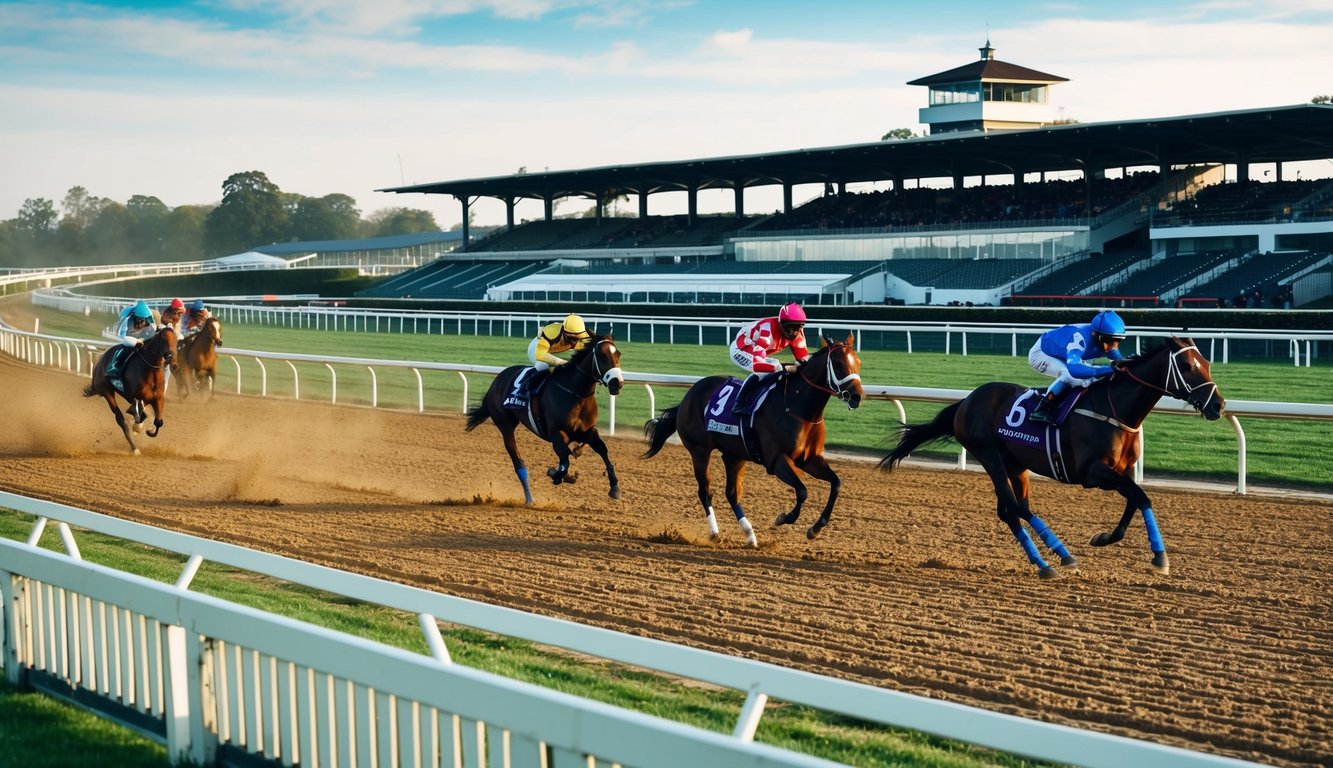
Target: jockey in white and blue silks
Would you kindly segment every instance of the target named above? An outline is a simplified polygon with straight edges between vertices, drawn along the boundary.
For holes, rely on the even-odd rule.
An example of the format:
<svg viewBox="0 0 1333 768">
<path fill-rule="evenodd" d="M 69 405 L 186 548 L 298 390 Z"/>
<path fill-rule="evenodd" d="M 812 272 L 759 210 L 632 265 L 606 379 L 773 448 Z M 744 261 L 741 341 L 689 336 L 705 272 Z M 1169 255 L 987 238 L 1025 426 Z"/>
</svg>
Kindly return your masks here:
<svg viewBox="0 0 1333 768">
<path fill-rule="evenodd" d="M 116 334 L 123 346 L 130 347 L 139 346 L 146 340 L 152 337 L 156 331 L 153 313 L 146 303 L 141 300 L 136 303 L 125 308 L 120 314 Z"/>
<path fill-rule="evenodd" d="M 1123 356 L 1117 347 L 1127 334 L 1123 320 L 1113 311 L 1107 310 L 1097 314 L 1090 323 L 1063 326 L 1044 333 L 1029 351 L 1029 363 L 1034 370 L 1055 379 L 1031 416 L 1032 421 L 1049 423 L 1051 419 L 1049 410 L 1056 397 L 1069 386 L 1086 387 L 1098 378 L 1113 373 L 1114 369 L 1112 365 L 1090 366 L 1086 361 L 1101 359 L 1122 360 Z"/>
</svg>

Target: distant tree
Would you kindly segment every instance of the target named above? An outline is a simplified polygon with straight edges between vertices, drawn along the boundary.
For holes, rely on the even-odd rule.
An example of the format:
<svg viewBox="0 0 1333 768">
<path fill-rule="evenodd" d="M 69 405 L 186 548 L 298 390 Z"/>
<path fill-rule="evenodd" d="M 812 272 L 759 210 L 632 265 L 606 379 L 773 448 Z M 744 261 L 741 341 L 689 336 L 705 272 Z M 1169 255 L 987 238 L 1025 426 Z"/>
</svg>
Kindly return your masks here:
<svg viewBox="0 0 1333 768">
<path fill-rule="evenodd" d="M 362 224 L 359 210 L 354 199 L 347 195 L 334 193 L 320 198 L 302 197 L 292 210 L 290 223 L 292 236 L 298 240 L 334 240 L 353 239 L 359 236 Z"/>
<path fill-rule="evenodd" d="M 156 261 L 171 260 L 166 250 L 167 222 L 172 211 L 156 196 L 136 195 L 131 196 L 125 207 L 130 219 L 130 228 L 126 245 L 130 252 L 144 258 Z"/>
<path fill-rule="evenodd" d="M 110 201 L 91 195 L 83 186 L 74 186 L 68 190 L 62 203 L 65 218 L 70 220 L 77 229 L 84 230 L 89 226 L 100 211 Z"/>
<path fill-rule="evenodd" d="M 892 129 L 883 135 L 880 141 L 889 141 L 902 140 L 914 138 L 918 135 L 912 129 L 903 127 Z"/>
<path fill-rule="evenodd" d="M 1328 104 L 1333 103 L 1333 95 L 1327 94 L 1313 96 L 1310 103 L 1317 104 Z"/>
<path fill-rule="evenodd" d="M 281 190 L 260 170 L 232 174 L 223 183 L 223 197 L 221 203 L 209 213 L 204 226 L 204 251 L 211 255 L 223 255 L 244 251 L 260 245 L 286 240 L 288 232 L 288 215 L 283 203 Z"/>
<path fill-rule="evenodd" d="M 439 231 L 438 225 L 429 211 L 399 207 L 382 209 L 373 213 L 369 221 L 371 236 L 384 236 Z"/>
<path fill-rule="evenodd" d="M 143 261 L 147 256 L 136 252 L 130 246 L 134 218 L 125 205 L 112 201 L 106 201 L 94 219 L 90 222 L 85 231 L 88 258 L 94 263 L 113 263 Z"/>
<path fill-rule="evenodd" d="M 166 261 L 191 261 L 201 259 L 204 255 L 203 246 L 206 221 L 213 207 L 201 205 L 181 205 L 171 210 L 165 223 L 163 250 Z"/>
<path fill-rule="evenodd" d="M 34 236 L 47 234 L 52 231 L 58 218 L 58 214 L 52 201 L 44 198 L 30 198 L 25 200 L 19 211 L 16 221 L 19 227 Z"/>
</svg>

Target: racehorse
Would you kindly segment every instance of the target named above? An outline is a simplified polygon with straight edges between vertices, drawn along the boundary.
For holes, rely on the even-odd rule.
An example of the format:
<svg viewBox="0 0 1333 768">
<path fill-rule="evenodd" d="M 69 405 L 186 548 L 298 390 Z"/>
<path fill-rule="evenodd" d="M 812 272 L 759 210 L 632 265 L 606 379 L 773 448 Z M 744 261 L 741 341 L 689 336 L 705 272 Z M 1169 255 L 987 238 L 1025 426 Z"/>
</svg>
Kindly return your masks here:
<svg viewBox="0 0 1333 768">
<path fill-rule="evenodd" d="M 1085 487 L 1116 491 L 1127 500 L 1123 514 L 1114 531 L 1097 533 L 1089 544 L 1100 547 L 1121 541 L 1136 510 L 1141 510 L 1151 551 L 1153 568 L 1164 575 L 1169 573 L 1169 561 L 1148 496 L 1128 474 L 1140 455 L 1139 427 L 1163 394 L 1187 402 L 1209 420 L 1219 419 L 1226 404 L 1210 376 L 1210 366 L 1192 340 L 1172 337 L 1162 345 L 1117 362 L 1112 375 L 1098 379 L 1083 391 L 1065 422 L 1057 426 L 1030 422 L 1029 409 L 1036 405 L 1040 392 L 1020 385 L 994 382 L 982 385 L 960 401 L 941 410 L 932 422 L 902 427 L 898 444 L 879 466 L 890 470 L 921 445 L 943 439 L 955 439 L 980 462 L 994 484 L 998 513 L 1044 579 L 1060 574 L 1043 560 L 1022 523 L 1026 523 L 1060 559 L 1062 568 L 1077 571 L 1077 562 L 1052 530 L 1029 509 L 1029 471 Z"/>
<path fill-rule="evenodd" d="M 181 340 L 180 362 L 183 369 L 181 385 L 181 399 L 186 398 L 191 389 L 201 390 L 206 378 L 211 401 L 213 396 L 217 362 L 217 348 L 222 347 L 222 335 L 220 321 L 215 317 L 207 317 L 199 331 Z"/>
<path fill-rule="evenodd" d="M 150 437 L 156 437 L 163 423 L 163 412 L 166 376 L 163 368 L 168 365 L 176 371 L 175 354 L 177 339 L 174 327 L 164 324 L 154 336 L 126 353 L 119 344 L 105 351 L 92 370 L 91 384 L 82 391 L 85 397 L 102 396 L 107 402 L 135 456 L 141 453 L 130 436 L 130 428 L 116 401 L 117 394 L 130 403 L 129 412 L 135 415 L 134 431 L 139 431 L 146 416 L 144 404 L 152 405 L 154 413 L 153 427 L 145 432 Z M 119 376 L 123 388 L 118 390 L 105 372 L 113 354 L 127 354 L 126 358 L 121 362 Z"/>
<path fill-rule="evenodd" d="M 531 366 L 510 366 L 497 375 L 480 404 L 467 411 L 466 431 L 471 431 L 489 418 L 499 430 L 515 471 L 522 484 L 527 504 L 533 504 L 527 467 L 517 452 L 515 432 L 519 424 L 551 444 L 558 459 L 558 466 L 548 469 L 547 475 L 555 485 L 575 482 L 578 474 L 569 471 L 571 443 L 580 443 L 592 448 L 604 461 L 610 485 L 609 497 L 618 499 L 620 494 L 617 476 L 606 446 L 597 429 L 598 409 L 595 393 L 598 382 L 605 385 L 612 396 L 619 395 L 624 382 L 620 366 L 620 351 L 611 337 L 594 335 L 566 364 L 552 367 L 539 390 L 531 394 L 528 405 L 521 410 L 506 407 L 505 403 L 520 375 L 531 376 L 535 373 Z"/>
<path fill-rule="evenodd" d="M 712 539 L 719 535 L 710 490 L 709 462 L 713 451 L 720 452 L 726 471 L 726 497 L 750 546 L 758 546 L 755 533 L 741 506 L 742 482 L 746 463 L 753 460 L 796 491 L 795 507 L 777 517 L 774 525 L 795 524 L 807 499 L 807 490 L 797 474 L 797 469 L 830 484 L 829 496 L 820 518 L 806 530 L 807 538 L 814 539 L 828 522 L 840 489 L 840 480 L 823 456 L 825 439 L 824 408 L 834 394 L 852 409 L 859 407 L 863 396 L 859 372 L 860 361 L 853 348 L 850 334 L 844 343 L 824 337 L 820 348 L 793 372 L 788 370 L 770 377 L 771 387 L 765 386 L 751 417 L 742 417 L 742 425 L 724 423 L 741 383 L 729 376 L 706 377 L 693 384 L 679 404 L 646 423 L 644 430 L 651 443 L 643 458 L 655 456 L 673 433 L 677 433 L 692 459 L 699 499 L 705 511 Z M 754 450 L 745 443 L 748 435 Z"/>
</svg>

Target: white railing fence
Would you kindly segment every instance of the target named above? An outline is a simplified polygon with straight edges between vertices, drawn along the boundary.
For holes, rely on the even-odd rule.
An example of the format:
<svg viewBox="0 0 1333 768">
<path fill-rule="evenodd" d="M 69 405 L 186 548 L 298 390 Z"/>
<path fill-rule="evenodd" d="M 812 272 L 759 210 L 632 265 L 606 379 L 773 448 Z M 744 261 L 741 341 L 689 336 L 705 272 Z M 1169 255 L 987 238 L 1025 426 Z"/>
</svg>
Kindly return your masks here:
<svg viewBox="0 0 1333 768">
<path fill-rule="evenodd" d="M 0 506 L 37 517 L 26 543 L 0 539 L 0 657 L 8 680 L 103 703 L 100 711 L 137 725 L 166 742 L 171 758 L 203 764 L 248 756 L 301 766 L 569 766 L 817 766 L 828 762 L 752 741 L 769 698 L 1044 760 L 1092 766 L 1229 766 L 1249 763 L 1147 742 L 1030 720 L 498 607 L 147 526 L 41 500 L 0 492 Z M 438 623 L 472 627 L 747 693 L 733 733 L 726 736 L 453 665 Z M 433 654 L 425 656 L 194 593 L 189 585 L 204 559 L 414 614 Z M 175 584 L 159 583 L 82 561 L 71 525 L 190 556 Z M 64 555 L 37 546 L 50 520 L 58 524 Z"/>
<path fill-rule="evenodd" d="M 330 403 L 338 403 L 337 369 L 369 369 L 371 382 L 370 402 L 373 408 L 379 405 L 379 382 L 376 369 L 405 370 L 414 375 L 417 412 L 426 411 L 427 391 L 422 371 L 453 372 L 462 380 L 462 392 L 458 407 L 461 412 L 468 408 L 473 387 L 468 375 L 480 375 L 488 382 L 502 367 L 419 361 L 391 360 L 232 349 L 228 348 L 223 356 L 231 362 L 236 378 L 236 393 L 270 396 L 266 360 L 285 363 L 293 378 L 295 398 L 300 399 L 300 373 L 294 362 L 322 365 L 331 375 Z M 82 375 L 88 372 L 109 342 L 44 335 L 0 327 L 0 351 L 28 362 Z M 1247 493 L 1247 443 L 1239 417 L 1287 418 L 1333 420 L 1333 404 L 1298 403 L 1228 400 L 1226 417 L 1237 438 L 1237 493 Z M 969 390 L 892 386 L 867 384 L 862 387 L 868 400 L 885 401 L 895 406 L 898 424 L 907 421 L 903 403 L 908 401 L 952 403 L 967 395 Z M 658 414 L 655 386 L 687 388 L 699 377 L 626 371 L 625 381 L 643 385 L 648 399 L 644 422 Z M 1196 411 L 1184 403 L 1167 398 L 1157 403 L 1153 412 L 1194 416 Z M 617 398 L 607 398 L 606 434 L 616 434 Z M 1141 483 L 1144 476 L 1144 453 L 1141 449 L 1134 479 Z M 966 467 L 966 450 L 959 450 L 958 468 Z M 242 359 L 253 361 L 253 369 L 248 374 L 241 364 Z M 1146 440 L 1145 430 L 1138 433 L 1141 443 Z"/>
</svg>

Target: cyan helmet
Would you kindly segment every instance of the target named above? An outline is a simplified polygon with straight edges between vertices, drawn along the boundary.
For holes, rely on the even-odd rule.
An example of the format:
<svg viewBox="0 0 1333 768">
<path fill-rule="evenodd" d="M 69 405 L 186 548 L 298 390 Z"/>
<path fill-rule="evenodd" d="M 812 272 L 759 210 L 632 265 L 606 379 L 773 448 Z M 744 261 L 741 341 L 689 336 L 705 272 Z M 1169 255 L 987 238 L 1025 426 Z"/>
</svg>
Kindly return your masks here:
<svg viewBox="0 0 1333 768">
<path fill-rule="evenodd" d="M 139 300 L 134 306 L 131 312 L 132 318 L 152 320 L 152 312 L 144 300 Z"/>
<path fill-rule="evenodd" d="M 803 324 L 807 322 L 807 318 L 803 309 L 797 303 L 791 303 L 782 307 L 777 318 L 781 324 L 786 324 L 790 323 L 797 324 Z"/>
<path fill-rule="evenodd" d="M 1126 327 L 1124 322 L 1114 311 L 1107 310 L 1097 313 L 1091 323 L 1091 330 L 1095 333 L 1108 339 L 1123 340 L 1126 336 Z"/>
<path fill-rule="evenodd" d="M 195 299 L 190 306 L 190 311 L 197 313 L 204 311 L 204 304 L 202 299 Z"/>
</svg>

